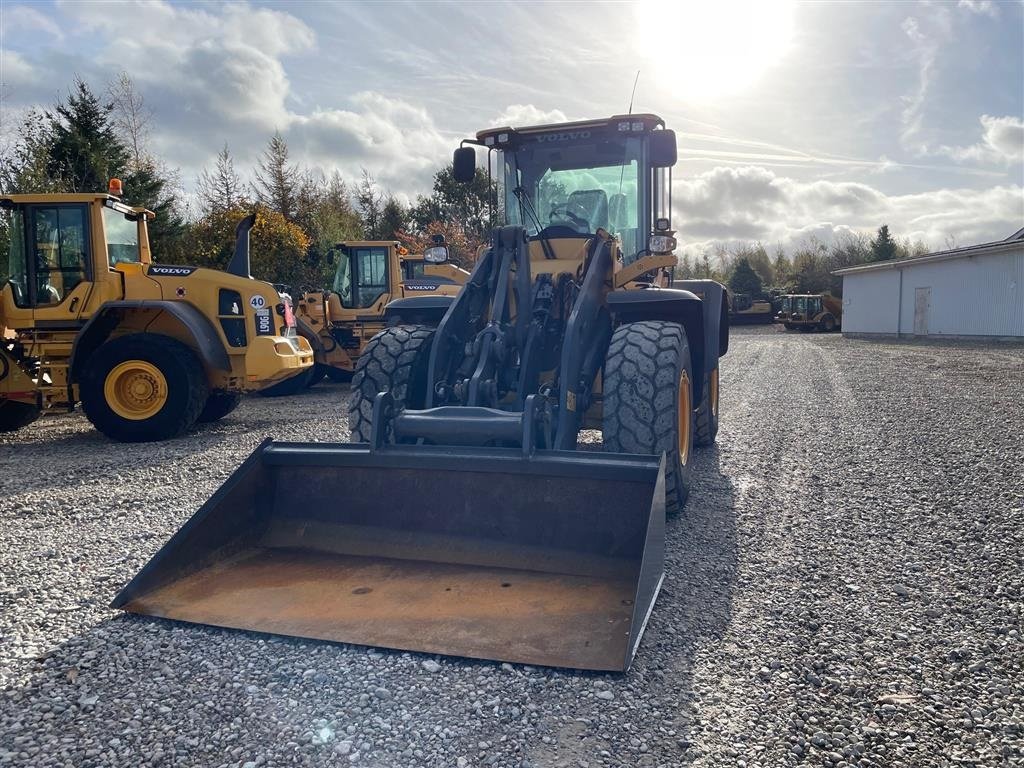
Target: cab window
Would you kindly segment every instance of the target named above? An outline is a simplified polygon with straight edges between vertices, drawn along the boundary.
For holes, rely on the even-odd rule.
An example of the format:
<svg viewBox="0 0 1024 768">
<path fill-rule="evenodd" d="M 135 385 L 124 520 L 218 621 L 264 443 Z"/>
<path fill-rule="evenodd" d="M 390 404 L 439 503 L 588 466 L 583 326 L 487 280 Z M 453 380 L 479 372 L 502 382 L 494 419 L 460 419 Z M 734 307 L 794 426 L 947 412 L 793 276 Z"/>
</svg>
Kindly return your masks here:
<svg viewBox="0 0 1024 768">
<path fill-rule="evenodd" d="M 87 279 L 88 259 L 88 208 L 83 205 L 64 205 L 60 206 L 32 206 L 27 208 L 29 224 L 29 247 L 34 263 L 35 306 L 59 304 L 80 283 Z"/>
<path fill-rule="evenodd" d="M 364 308 L 372 306 L 387 290 L 387 270 L 388 248 L 383 246 L 353 249 L 353 257 L 355 261 L 357 288 L 356 294 L 358 298 L 357 308 Z"/>
<path fill-rule="evenodd" d="M 403 264 L 404 279 L 409 280 L 423 278 L 425 273 L 425 261 L 405 261 Z"/>
<path fill-rule="evenodd" d="M 103 207 L 102 212 L 107 248 L 108 263 L 112 267 L 121 263 L 138 263 L 141 259 L 139 243 L 138 223 L 134 219 L 128 218 L 125 214 L 111 208 Z"/>
</svg>

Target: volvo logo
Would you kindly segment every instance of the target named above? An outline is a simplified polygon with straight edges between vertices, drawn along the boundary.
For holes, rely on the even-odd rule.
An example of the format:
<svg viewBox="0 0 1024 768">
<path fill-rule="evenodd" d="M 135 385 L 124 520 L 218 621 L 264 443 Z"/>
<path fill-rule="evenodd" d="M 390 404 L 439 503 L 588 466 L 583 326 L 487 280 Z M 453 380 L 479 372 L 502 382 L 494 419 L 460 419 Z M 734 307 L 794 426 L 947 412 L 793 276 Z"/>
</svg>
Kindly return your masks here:
<svg viewBox="0 0 1024 768">
<path fill-rule="evenodd" d="M 581 139 L 586 139 L 591 137 L 591 131 L 570 131 L 564 132 L 538 135 L 537 141 L 542 143 L 549 142 L 560 142 Z"/>
</svg>

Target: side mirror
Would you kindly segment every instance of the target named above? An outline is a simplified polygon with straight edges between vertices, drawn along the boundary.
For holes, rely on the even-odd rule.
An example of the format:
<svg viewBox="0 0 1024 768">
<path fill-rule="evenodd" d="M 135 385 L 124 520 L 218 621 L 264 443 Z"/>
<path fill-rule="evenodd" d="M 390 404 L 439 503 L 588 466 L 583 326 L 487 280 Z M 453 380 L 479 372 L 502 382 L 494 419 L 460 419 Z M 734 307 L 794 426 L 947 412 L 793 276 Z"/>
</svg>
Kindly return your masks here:
<svg viewBox="0 0 1024 768">
<path fill-rule="evenodd" d="M 474 147 L 460 147 L 454 151 L 453 160 L 453 176 L 456 181 L 462 183 L 468 183 L 472 182 L 475 176 L 475 163 L 476 157 Z"/>
<path fill-rule="evenodd" d="M 424 260 L 429 263 L 438 264 L 447 262 L 449 258 L 448 250 L 445 245 L 437 245 L 426 249 L 424 252 Z"/>
<path fill-rule="evenodd" d="M 325 257 L 326 264 L 333 266 L 335 262 L 335 251 L 332 247 L 327 253 Z"/>
<path fill-rule="evenodd" d="M 677 161 L 677 145 L 675 131 L 668 129 L 651 132 L 649 139 L 649 148 L 650 160 L 652 167 L 661 168 L 674 166 Z"/>
</svg>

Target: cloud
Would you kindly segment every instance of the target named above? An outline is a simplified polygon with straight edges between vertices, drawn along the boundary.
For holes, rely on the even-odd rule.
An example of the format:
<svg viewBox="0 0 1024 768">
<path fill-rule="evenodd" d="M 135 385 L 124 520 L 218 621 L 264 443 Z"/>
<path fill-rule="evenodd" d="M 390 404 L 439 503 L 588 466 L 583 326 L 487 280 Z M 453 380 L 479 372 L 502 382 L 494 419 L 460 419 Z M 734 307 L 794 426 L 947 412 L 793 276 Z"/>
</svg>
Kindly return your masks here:
<svg viewBox="0 0 1024 768">
<path fill-rule="evenodd" d="M 983 114 L 979 119 L 982 127 L 982 138 L 980 142 L 966 147 L 955 147 L 943 146 L 937 151 L 959 161 L 969 160 L 1010 165 L 1020 163 L 1024 158 L 1024 119 L 1013 116 L 995 117 Z"/>
<path fill-rule="evenodd" d="M 362 92 L 350 98 L 351 109 L 317 109 L 309 115 L 292 115 L 285 135 L 295 153 L 325 171 L 338 170 L 351 179 L 364 167 L 370 170 L 381 185 L 407 200 L 413 197 L 415 191 L 424 191 L 430 188 L 432 178 L 437 169 L 448 161 L 455 142 L 441 133 L 428 112 L 422 107 L 374 92 Z"/>
<path fill-rule="evenodd" d="M 974 14 L 989 16 L 994 19 L 999 17 L 999 10 L 995 3 L 990 0 L 959 0 L 958 7 Z"/>
<path fill-rule="evenodd" d="M 490 125 L 494 127 L 504 126 L 519 127 L 564 122 L 568 119 L 562 111 L 557 109 L 549 110 L 543 110 L 531 104 L 511 104 L 500 115 L 490 121 Z"/>
<path fill-rule="evenodd" d="M 9 34 L 13 32 L 40 32 L 54 40 L 62 42 L 65 38 L 65 34 L 58 24 L 35 8 L 23 5 L 14 5 L 3 8 L 3 17 L 4 33 Z"/>
<path fill-rule="evenodd" d="M 988 189 L 944 189 L 916 194 L 888 195 L 869 184 L 820 180 L 803 181 L 777 174 L 760 166 L 719 167 L 691 178 L 674 181 L 674 218 L 684 250 L 692 254 L 712 249 L 715 244 L 757 240 L 767 243 L 780 243 L 788 249 L 812 235 L 827 243 L 850 231 L 874 232 L 881 223 L 888 223 L 895 234 L 938 247 L 950 236 L 962 243 L 986 242 L 1004 237 L 1024 224 L 1024 189 L 1014 185 L 998 186 Z"/>
</svg>

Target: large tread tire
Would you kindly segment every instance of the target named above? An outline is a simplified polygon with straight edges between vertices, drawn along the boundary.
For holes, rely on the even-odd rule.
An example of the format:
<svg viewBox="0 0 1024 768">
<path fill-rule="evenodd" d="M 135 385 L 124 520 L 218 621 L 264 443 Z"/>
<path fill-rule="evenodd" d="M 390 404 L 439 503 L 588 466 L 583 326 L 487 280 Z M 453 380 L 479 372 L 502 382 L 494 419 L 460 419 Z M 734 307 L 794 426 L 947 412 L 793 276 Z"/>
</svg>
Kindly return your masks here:
<svg viewBox="0 0 1024 768">
<path fill-rule="evenodd" d="M 435 331 L 433 327 L 403 325 L 386 328 L 371 339 L 358 359 L 351 385 L 352 395 L 349 406 L 349 425 L 352 442 L 370 442 L 373 404 L 377 394 L 384 391 L 391 392 L 396 408 L 422 408 L 426 401 L 426 383 L 430 349 Z"/>
<path fill-rule="evenodd" d="M 603 443 L 606 451 L 642 454 L 666 455 L 666 514 L 677 515 L 685 505 L 689 492 L 693 454 L 692 373 L 687 335 L 681 324 L 664 321 L 641 321 L 621 325 L 613 334 L 606 357 L 603 381 Z M 680 384 L 684 370 L 690 389 L 686 409 L 685 461 L 681 460 L 679 434 Z"/>
<path fill-rule="evenodd" d="M 271 386 L 258 391 L 257 394 L 263 397 L 278 397 L 291 396 L 303 392 L 307 388 L 315 370 L 315 365 L 302 372 L 294 375 Z"/>
<path fill-rule="evenodd" d="M 34 422 L 41 414 L 40 409 L 34 405 L 8 400 L 0 400 L 0 432 L 14 432 Z"/>
<path fill-rule="evenodd" d="M 197 419 L 198 423 L 210 423 L 218 421 L 233 412 L 241 402 L 241 395 L 236 393 L 210 392 L 205 405 Z"/>
<path fill-rule="evenodd" d="M 699 447 L 705 447 L 714 444 L 718 431 L 719 422 L 718 403 L 718 397 L 720 393 L 719 370 L 717 366 L 712 373 L 705 377 L 703 384 L 703 393 L 701 401 L 695 412 L 694 427 L 694 444 Z M 716 385 L 712 386 L 713 376 Z"/>
<path fill-rule="evenodd" d="M 208 386 L 201 362 L 193 350 L 177 339 L 155 333 L 138 333 L 116 338 L 101 345 L 88 360 L 80 381 L 80 398 L 84 412 L 96 429 L 111 439 L 122 442 L 146 442 L 164 440 L 179 436 L 195 424 L 208 399 Z M 167 398 L 161 409 L 149 418 L 134 420 L 123 417 L 115 412 L 106 401 L 104 386 L 107 376 L 117 365 L 131 360 L 145 361 L 159 369 L 167 383 Z"/>
</svg>

